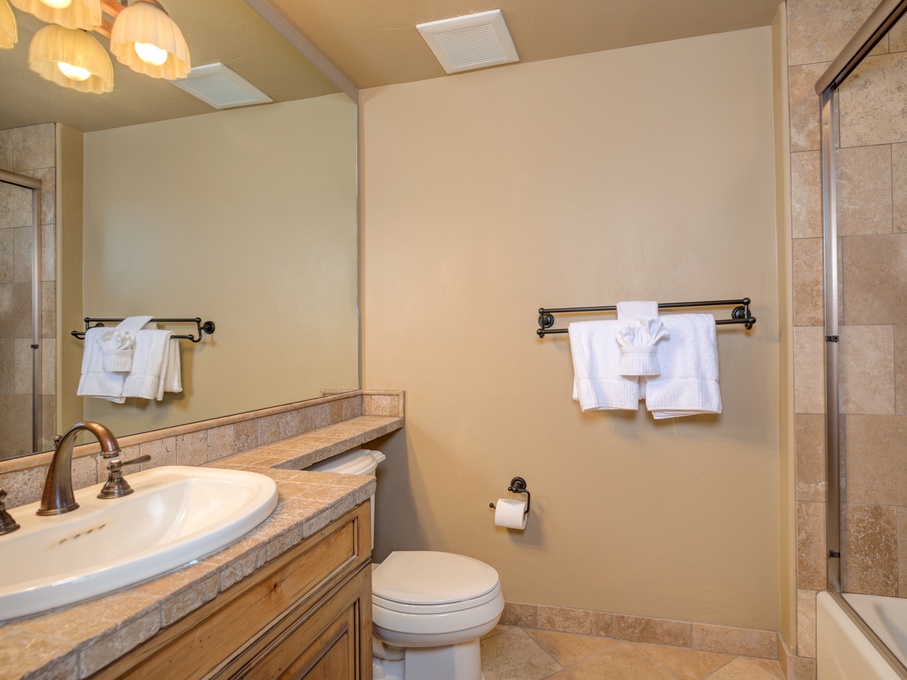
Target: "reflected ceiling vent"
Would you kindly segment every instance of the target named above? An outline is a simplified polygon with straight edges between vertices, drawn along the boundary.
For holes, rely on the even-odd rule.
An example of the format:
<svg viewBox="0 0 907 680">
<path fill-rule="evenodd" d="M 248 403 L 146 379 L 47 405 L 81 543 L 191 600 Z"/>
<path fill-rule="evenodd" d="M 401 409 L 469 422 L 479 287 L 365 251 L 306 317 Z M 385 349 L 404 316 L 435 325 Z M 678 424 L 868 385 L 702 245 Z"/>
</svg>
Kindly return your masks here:
<svg viewBox="0 0 907 680">
<path fill-rule="evenodd" d="M 490 11 L 416 25 L 418 29 L 447 73 L 454 73 L 518 61 L 519 57 L 500 9 Z"/>
<path fill-rule="evenodd" d="M 172 84 L 182 89 L 217 109 L 223 109 L 272 102 L 273 100 L 253 85 L 233 71 L 220 63 L 214 63 L 192 68 L 188 76 L 182 80 L 172 81 Z"/>
</svg>

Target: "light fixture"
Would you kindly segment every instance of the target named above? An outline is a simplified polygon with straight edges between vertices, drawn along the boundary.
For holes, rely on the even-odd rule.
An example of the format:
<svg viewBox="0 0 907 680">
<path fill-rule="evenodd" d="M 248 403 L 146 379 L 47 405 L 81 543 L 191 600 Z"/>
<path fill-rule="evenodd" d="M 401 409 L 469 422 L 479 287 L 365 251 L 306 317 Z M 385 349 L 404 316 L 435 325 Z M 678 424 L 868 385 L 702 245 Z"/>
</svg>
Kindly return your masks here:
<svg viewBox="0 0 907 680">
<path fill-rule="evenodd" d="M 55 24 L 72 29 L 79 28 L 89 30 L 102 24 L 101 0 L 39 0 L 11 0 L 12 4 L 19 9 L 31 14 L 43 22 Z"/>
<path fill-rule="evenodd" d="M 86 31 L 79 29 L 71 29 L 51 24 L 42 28 L 35 33 L 29 46 L 28 59 L 29 68 L 44 78 L 59 85 L 82 92 L 101 94 L 112 91 L 114 83 L 113 67 L 109 56 L 99 42 Z"/>
<path fill-rule="evenodd" d="M 16 20 L 11 8 L 6 0 L 0 0 L 0 49 L 11 49 L 16 43 L 18 39 L 17 26 Z"/>
<path fill-rule="evenodd" d="M 185 78 L 191 70 L 189 49 L 180 29 L 156 0 L 138 0 L 123 9 L 114 22 L 110 37 L 110 50 L 119 61 L 134 71 L 156 78 L 171 80 Z"/>
</svg>

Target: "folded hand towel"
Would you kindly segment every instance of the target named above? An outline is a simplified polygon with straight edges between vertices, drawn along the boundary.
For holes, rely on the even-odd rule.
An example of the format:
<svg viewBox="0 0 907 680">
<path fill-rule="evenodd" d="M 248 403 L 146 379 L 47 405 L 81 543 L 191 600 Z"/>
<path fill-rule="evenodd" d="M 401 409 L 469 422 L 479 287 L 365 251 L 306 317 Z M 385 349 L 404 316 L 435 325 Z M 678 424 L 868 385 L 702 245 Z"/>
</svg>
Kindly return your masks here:
<svg viewBox="0 0 907 680">
<path fill-rule="evenodd" d="M 660 319 L 633 319 L 627 322 L 619 321 L 619 330 L 617 340 L 621 348 L 620 374 L 624 376 L 656 376 L 661 372 L 656 352 L 656 342 L 670 336 Z"/>
<path fill-rule="evenodd" d="M 129 372 L 132 366 L 134 346 L 136 334 L 150 322 L 152 315 L 126 317 L 116 328 L 104 329 L 100 343 L 103 353 L 103 370 L 110 372 Z"/>
<path fill-rule="evenodd" d="M 122 393 L 124 397 L 135 397 L 161 400 L 168 378 L 172 383 L 173 377 L 166 372 L 171 371 L 171 353 L 177 353 L 178 362 L 178 348 L 171 347 L 172 331 L 162 330 L 143 330 L 136 333 L 135 353 L 132 370 L 125 380 Z"/>
<path fill-rule="evenodd" d="M 658 375 L 660 371 L 655 344 L 669 335 L 659 318 L 657 301 L 631 301 L 617 303 L 618 323 L 618 339 L 622 352 L 620 367 L 620 374 L 624 376 L 651 376 Z M 641 390 L 644 395 L 645 385 L 641 380 Z"/>
<path fill-rule="evenodd" d="M 100 343 L 104 332 L 111 330 L 101 327 L 97 327 L 86 330 L 84 342 L 84 351 L 80 379 L 76 395 L 100 398 L 119 403 L 123 403 L 122 391 L 125 378 L 125 374 L 108 372 L 103 369 L 103 350 Z"/>
<path fill-rule="evenodd" d="M 722 409 L 718 378 L 718 360 L 715 319 L 711 314 L 677 314 L 661 317 L 664 324 L 670 334 L 670 339 L 660 345 L 658 350 L 661 372 L 659 376 L 646 379 L 646 406 L 656 419 L 686 416 L 704 413 L 720 413 Z"/>
<path fill-rule="evenodd" d="M 568 329 L 575 374 L 573 398 L 580 402 L 582 410 L 611 410 L 622 409 L 637 410 L 640 396 L 638 378 L 627 378 L 620 375 L 619 370 L 621 352 L 617 340 L 618 322 L 613 320 L 570 323 Z"/>
</svg>

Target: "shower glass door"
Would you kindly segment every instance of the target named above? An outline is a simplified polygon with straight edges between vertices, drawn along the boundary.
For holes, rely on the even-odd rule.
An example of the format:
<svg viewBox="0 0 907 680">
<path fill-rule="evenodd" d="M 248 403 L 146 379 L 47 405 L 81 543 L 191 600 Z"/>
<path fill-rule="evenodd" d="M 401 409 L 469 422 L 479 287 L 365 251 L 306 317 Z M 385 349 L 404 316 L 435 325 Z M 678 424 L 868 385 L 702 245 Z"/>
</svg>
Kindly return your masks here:
<svg viewBox="0 0 907 680">
<path fill-rule="evenodd" d="M 43 410 L 42 405 L 41 278 L 40 183 L 32 178 L 4 172 L 0 176 L 0 460 L 40 450 L 45 442 L 41 435 Z"/>
<path fill-rule="evenodd" d="M 839 385 L 838 414 L 841 460 L 841 579 L 843 592 L 907 598 L 907 319 L 902 312 L 907 299 L 907 104 L 902 87 L 907 78 L 907 23 L 902 19 L 836 91 L 838 115 L 835 154 L 837 193 L 839 346 L 838 351 Z"/>
</svg>

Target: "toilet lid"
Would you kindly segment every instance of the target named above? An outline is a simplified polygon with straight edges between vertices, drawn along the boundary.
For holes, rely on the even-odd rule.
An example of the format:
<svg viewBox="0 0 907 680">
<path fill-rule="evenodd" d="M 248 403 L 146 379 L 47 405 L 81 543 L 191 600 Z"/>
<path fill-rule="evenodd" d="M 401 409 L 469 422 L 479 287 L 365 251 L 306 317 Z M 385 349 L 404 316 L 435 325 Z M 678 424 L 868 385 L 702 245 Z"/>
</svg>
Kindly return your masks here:
<svg viewBox="0 0 907 680">
<path fill-rule="evenodd" d="M 477 560 L 457 554 L 428 551 L 398 551 L 390 554 L 373 572 L 373 594 L 387 601 L 416 605 L 433 605 L 478 599 L 496 589 L 499 584 L 498 574 L 492 567 Z"/>
</svg>

